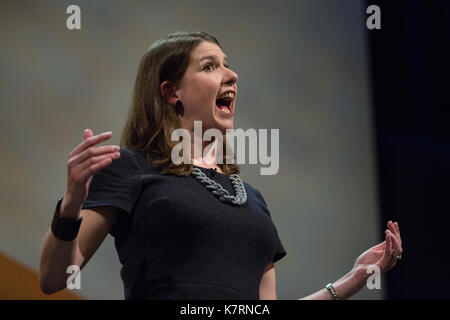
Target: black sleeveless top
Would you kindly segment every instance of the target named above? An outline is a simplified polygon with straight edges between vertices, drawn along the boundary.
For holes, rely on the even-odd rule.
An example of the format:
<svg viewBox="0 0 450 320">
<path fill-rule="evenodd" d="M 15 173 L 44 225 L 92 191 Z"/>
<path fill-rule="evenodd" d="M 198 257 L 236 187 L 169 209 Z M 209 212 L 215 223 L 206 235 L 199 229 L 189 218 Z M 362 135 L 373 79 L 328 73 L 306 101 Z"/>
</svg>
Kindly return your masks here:
<svg viewBox="0 0 450 320">
<path fill-rule="evenodd" d="M 265 269 L 270 262 L 276 262 L 286 255 L 266 204 L 259 191 L 244 182 L 248 198 L 243 206 L 235 206 L 221 201 L 215 196 L 192 175 L 183 177 L 172 175 L 163 175 L 146 160 L 144 153 L 121 147 L 121 157 L 112 161 L 110 165 L 95 173 L 90 185 L 88 196 L 82 208 L 92 208 L 98 206 L 113 206 L 120 209 L 120 213 L 110 233 L 115 238 L 115 244 L 122 267 L 120 274 L 123 282 L 125 299 L 259 299 L 259 284 Z M 206 174 L 234 195 L 229 176 L 210 169 L 198 167 Z"/>
</svg>

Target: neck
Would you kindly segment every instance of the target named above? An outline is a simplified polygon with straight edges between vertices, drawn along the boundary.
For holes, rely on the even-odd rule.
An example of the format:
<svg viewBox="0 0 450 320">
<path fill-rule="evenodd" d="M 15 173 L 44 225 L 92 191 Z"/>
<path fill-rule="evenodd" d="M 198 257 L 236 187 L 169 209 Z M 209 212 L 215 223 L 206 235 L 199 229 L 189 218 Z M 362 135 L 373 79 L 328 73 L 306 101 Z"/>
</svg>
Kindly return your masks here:
<svg viewBox="0 0 450 320">
<path fill-rule="evenodd" d="M 216 151 L 215 153 L 217 143 L 214 141 L 202 141 L 201 151 L 199 147 L 196 155 L 195 150 L 195 146 L 193 140 L 191 143 L 191 158 L 192 164 L 203 167 L 210 168 L 220 168 L 217 164 L 215 156 L 216 156 Z"/>
<path fill-rule="evenodd" d="M 189 131 L 191 139 L 191 163 L 198 166 L 208 168 L 217 168 L 221 172 L 220 168 L 217 163 L 216 158 L 216 154 L 217 142 L 213 136 L 211 141 L 203 141 L 203 137 L 204 131 L 202 127 L 197 124 L 195 129 L 194 123 L 188 125 L 182 122 L 181 127 Z"/>
</svg>

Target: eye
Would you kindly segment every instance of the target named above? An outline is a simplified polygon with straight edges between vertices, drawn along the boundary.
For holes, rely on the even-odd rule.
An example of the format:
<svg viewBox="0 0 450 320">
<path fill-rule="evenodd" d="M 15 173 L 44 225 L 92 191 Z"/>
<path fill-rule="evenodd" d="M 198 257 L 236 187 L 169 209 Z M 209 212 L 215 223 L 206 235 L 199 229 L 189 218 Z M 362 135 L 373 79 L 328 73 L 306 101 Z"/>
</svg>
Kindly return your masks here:
<svg viewBox="0 0 450 320">
<path fill-rule="evenodd" d="M 207 63 L 203 68 L 203 70 L 204 70 L 212 71 L 213 70 L 207 67 L 213 67 L 215 66 L 211 63 Z"/>
</svg>

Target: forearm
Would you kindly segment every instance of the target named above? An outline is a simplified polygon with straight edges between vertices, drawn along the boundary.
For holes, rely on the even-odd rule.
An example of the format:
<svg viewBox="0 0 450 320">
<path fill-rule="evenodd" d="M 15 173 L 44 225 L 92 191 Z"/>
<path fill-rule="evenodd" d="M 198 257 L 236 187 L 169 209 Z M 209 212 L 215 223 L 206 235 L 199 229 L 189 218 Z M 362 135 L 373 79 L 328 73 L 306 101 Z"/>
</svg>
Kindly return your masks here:
<svg viewBox="0 0 450 320">
<path fill-rule="evenodd" d="M 45 294 L 50 294 L 59 291 L 65 288 L 67 279 L 70 276 L 66 272 L 69 265 L 75 264 L 75 255 L 77 243 L 77 239 L 70 241 L 64 241 L 57 239 L 49 229 L 45 235 L 43 247 L 41 255 L 40 264 L 39 275 L 41 288 Z"/>
<path fill-rule="evenodd" d="M 344 300 L 349 298 L 361 290 L 365 283 L 366 276 L 359 271 L 351 271 L 336 281 L 332 283 L 335 290 L 339 299 Z M 330 300 L 332 299 L 331 295 L 327 289 L 325 288 L 298 300 Z"/>
<path fill-rule="evenodd" d="M 76 238 L 71 241 L 64 241 L 56 238 L 50 227 L 44 237 L 40 261 L 39 275 L 41 288 L 44 293 L 50 294 L 61 290 L 65 288 L 67 279 L 70 276 L 67 271 L 68 266 L 76 264 L 76 260 L 78 247 L 78 239 Z"/>
</svg>

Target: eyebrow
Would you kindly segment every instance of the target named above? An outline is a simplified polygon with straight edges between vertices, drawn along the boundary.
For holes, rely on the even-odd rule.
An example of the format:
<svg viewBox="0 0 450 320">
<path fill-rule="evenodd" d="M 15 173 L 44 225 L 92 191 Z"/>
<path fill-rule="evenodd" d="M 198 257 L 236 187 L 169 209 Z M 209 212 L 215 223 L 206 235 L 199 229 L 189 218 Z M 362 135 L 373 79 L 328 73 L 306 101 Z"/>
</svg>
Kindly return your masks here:
<svg viewBox="0 0 450 320">
<path fill-rule="evenodd" d="M 218 59 L 217 55 L 208 55 L 210 56 L 205 56 L 200 59 L 199 61 L 201 62 L 202 60 L 209 59 L 214 60 L 218 60 Z M 226 56 L 224 56 L 224 60 L 227 65 L 228 63 L 228 61 Z"/>
</svg>

